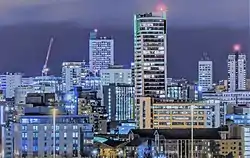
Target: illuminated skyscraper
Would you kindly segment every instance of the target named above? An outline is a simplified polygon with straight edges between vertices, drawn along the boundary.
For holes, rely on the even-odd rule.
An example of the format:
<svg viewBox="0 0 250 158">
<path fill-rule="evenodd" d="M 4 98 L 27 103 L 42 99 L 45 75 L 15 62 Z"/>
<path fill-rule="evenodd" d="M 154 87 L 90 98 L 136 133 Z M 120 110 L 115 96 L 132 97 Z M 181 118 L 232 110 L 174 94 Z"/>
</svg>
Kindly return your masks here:
<svg viewBox="0 0 250 158">
<path fill-rule="evenodd" d="M 228 65 L 228 90 L 230 91 L 241 90 L 245 90 L 246 88 L 246 55 L 241 52 L 241 48 L 240 45 L 234 45 L 234 49 L 233 53 L 228 55 L 228 61 L 227 59 Z"/>
<path fill-rule="evenodd" d="M 213 62 L 207 57 L 206 53 L 204 53 L 202 58 L 198 63 L 198 81 L 200 88 L 201 86 L 202 91 L 206 91 L 210 88 L 212 87 L 213 81 Z"/>
<path fill-rule="evenodd" d="M 143 96 L 148 96 L 162 98 L 166 98 L 167 89 L 166 91 L 167 83 L 167 24 L 166 11 L 162 11 L 158 12 L 155 12 L 143 14 L 138 14 L 134 16 L 134 61 L 135 89 L 135 93 L 136 97 Z"/>
<path fill-rule="evenodd" d="M 90 70 L 95 73 L 100 71 L 102 69 L 107 69 L 109 66 L 114 64 L 114 41 L 112 38 L 104 37 L 98 37 L 97 34 L 97 30 L 93 30 L 95 31 L 90 33 L 89 46 L 89 58 Z"/>
<path fill-rule="evenodd" d="M 105 85 L 103 87 L 103 93 L 104 97 L 103 98 L 104 104 L 106 107 L 108 115 L 108 119 L 112 121 L 116 121 L 129 120 L 134 119 L 134 89 L 133 85 L 129 84 L 111 83 L 113 84 Z"/>
</svg>

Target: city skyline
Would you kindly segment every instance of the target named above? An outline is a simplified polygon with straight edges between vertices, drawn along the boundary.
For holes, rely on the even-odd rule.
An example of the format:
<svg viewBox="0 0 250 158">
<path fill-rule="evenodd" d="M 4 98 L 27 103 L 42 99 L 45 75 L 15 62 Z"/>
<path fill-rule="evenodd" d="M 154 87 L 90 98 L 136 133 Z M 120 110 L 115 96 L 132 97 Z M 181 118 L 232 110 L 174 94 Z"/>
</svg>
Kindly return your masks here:
<svg viewBox="0 0 250 158">
<path fill-rule="evenodd" d="M 250 0 L 241 0 L 241 4 L 233 0 L 208 1 L 192 0 L 129 0 L 125 1 L 105 0 L 62 0 L 58 1 L 48 0 L 39 1 L 19 0 L 0 0 L 0 50 L 1 54 L 0 63 L 0 144 L 1 148 L 0 157 L 6 158 L 27 157 L 47 157 L 60 158 L 64 157 L 81 158 L 85 157 L 130 158 L 148 158 L 152 157 L 163 158 L 193 158 L 250 157 L 250 79 L 247 78 L 249 63 L 247 63 L 250 49 L 248 9 Z"/>
<path fill-rule="evenodd" d="M 167 77 L 184 77 L 190 80 L 197 80 L 197 75 L 195 70 L 193 74 L 186 74 L 181 69 L 180 64 L 190 65 L 189 69 L 196 70 L 198 61 L 204 51 L 208 52 L 211 56 L 211 60 L 215 61 L 215 80 L 226 79 L 226 73 L 221 73 L 226 71 L 226 54 L 230 52 L 233 44 L 238 43 L 242 44 L 243 51 L 248 52 L 249 43 L 248 33 L 248 29 L 243 29 L 247 20 L 244 14 L 247 9 L 244 1 L 241 3 L 236 3 L 232 1 L 227 1 L 229 5 L 222 5 L 226 2 L 221 0 L 218 6 L 213 6 L 211 2 L 206 2 L 210 9 L 218 9 L 219 14 L 214 18 L 209 18 L 204 20 L 212 24 L 192 24 L 192 21 L 187 18 L 186 14 L 193 14 L 194 17 L 204 15 L 208 10 L 201 11 L 198 16 L 195 12 L 191 13 L 187 12 L 190 7 L 195 6 L 193 0 L 188 4 L 179 2 L 163 1 L 154 1 L 150 3 L 146 3 L 147 7 L 143 8 L 139 7 L 142 2 L 137 0 L 135 7 L 130 10 L 128 14 L 119 14 L 123 19 L 119 24 L 127 23 L 125 25 L 117 28 L 115 23 L 109 24 L 110 21 L 117 21 L 111 17 L 105 18 L 105 22 L 101 22 L 103 26 L 98 27 L 98 23 L 91 22 L 92 26 L 87 23 L 80 23 L 85 18 L 79 19 L 70 17 L 69 19 L 63 20 L 57 18 L 46 21 L 41 18 L 32 19 L 25 21 L 30 17 L 20 18 L 23 14 L 16 14 L 15 12 L 22 11 L 26 13 L 27 9 L 31 11 L 38 7 L 34 14 L 40 15 L 38 11 L 48 8 L 53 8 L 58 3 L 48 3 L 48 1 L 27 3 L 7 2 L 1 2 L 5 8 L 0 14 L 2 20 L 0 41 L 2 42 L 1 52 L 6 52 L 0 60 L 0 72 L 10 71 L 11 72 L 24 72 L 27 76 L 39 75 L 41 66 L 43 65 L 48 42 L 47 39 L 51 36 L 55 36 L 56 40 L 54 45 L 49 63 L 51 70 L 50 74 L 60 74 L 60 64 L 65 61 L 79 61 L 83 60 L 88 61 L 88 37 L 85 35 L 97 27 L 104 36 L 113 36 L 115 40 L 115 63 L 129 66 L 133 59 L 133 39 L 132 22 L 133 14 L 142 12 L 156 9 L 163 4 L 168 6 L 168 18 L 169 32 L 168 36 L 169 54 L 169 65 L 168 70 L 170 75 Z M 218 17 L 231 17 L 231 21 L 236 19 L 231 16 L 230 6 L 234 4 L 237 11 L 240 7 L 241 11 L 234 14 L 241 18 L 236 18 L 237 22 L 224 22 L 228 18 L 224 18 L 220 23 L 212 21 Z M 10 22 L 5 25 L 3 16 L 8 17 L 4 15 L 8 15 L 9 19 L 16 19 L 12 16 L 17 16 L 20 21 Z M 69 9 L 78 6 L 75 4 L 81 4 L 81 2 L 76 0 L 70 5 Z M 31 68 L 26 61 L 34 62 L 33 58 L 37 60 Z M 8 60 L 18 61 L 18 65 L 15 64 L 9 65 Z M 241 28 L 236 27 L 232 30 L 222 28 L 231 27 L 235 27 L 234 23 Z M 70 2 L 64 1 L 57 6 L 63 6 Z M 193 54 L 194 58 L 190 58 L 186 51 Z M 179 21 L 183 24 L 176 24 L 175 21 Z M 182 5 L 187 4 L 187 9 Z M 98 15 L 101 20 L 103 15 Z M 218 39 L 218 42 L 214 42 L 214 39 Z M 182 49 L 177 45 L 183 45 Z M 90 6 L 97 2 L 93 1 Z M 222 66 L 221 60 L 225 61 Z M 205 7 L 204 3 L 200 8 Z M 23 53 L 23 57 L 18 55 Z M 129 4 L 133 3 L 130 0 Z M 182 56 L 185 58 L 178 58 Z M 182 59 L 189 59 L 184 61 Z M 205 31 L 200 29 L 206 29 Z"/>
</svg>

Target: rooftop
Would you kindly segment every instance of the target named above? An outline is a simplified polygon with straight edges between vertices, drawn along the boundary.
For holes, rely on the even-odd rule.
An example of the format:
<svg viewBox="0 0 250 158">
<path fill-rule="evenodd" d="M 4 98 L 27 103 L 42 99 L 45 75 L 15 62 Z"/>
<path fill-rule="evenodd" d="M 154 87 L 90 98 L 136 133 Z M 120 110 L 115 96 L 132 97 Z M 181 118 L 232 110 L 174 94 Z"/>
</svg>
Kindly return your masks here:
<svg viewBox="0 0 250 158">
<path fill-rule="evenodd" d="M 154 138 L 156 132 L 157 133 L 162 136 L 166 139 L 191 139 L 191 129 L 133 129 L 130 131 L 134 134 L 139 135 L 139 137 L 146 138 Z M 218 132 L 223 131 L 228 131 L 228 128 L 226 127 L 222 127 L 220 128 L 214 128 L 198 129 L 194 129 L 193 133 L 194 139 L 221 139 L 220 133 Z"/>
</svg>

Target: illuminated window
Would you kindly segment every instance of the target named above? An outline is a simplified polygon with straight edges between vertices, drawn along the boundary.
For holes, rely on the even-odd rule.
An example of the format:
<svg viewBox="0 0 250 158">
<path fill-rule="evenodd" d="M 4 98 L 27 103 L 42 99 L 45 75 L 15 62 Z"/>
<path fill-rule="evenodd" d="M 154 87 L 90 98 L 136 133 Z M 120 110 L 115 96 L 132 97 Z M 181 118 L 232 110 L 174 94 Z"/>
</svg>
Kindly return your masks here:
<svg viewBox="0 0 250 158">
<path fill-rule="evenodd" d="M 33 130 L 36 131 L 38 131 L 38 126 L 33 126 Z"/>
</svg>

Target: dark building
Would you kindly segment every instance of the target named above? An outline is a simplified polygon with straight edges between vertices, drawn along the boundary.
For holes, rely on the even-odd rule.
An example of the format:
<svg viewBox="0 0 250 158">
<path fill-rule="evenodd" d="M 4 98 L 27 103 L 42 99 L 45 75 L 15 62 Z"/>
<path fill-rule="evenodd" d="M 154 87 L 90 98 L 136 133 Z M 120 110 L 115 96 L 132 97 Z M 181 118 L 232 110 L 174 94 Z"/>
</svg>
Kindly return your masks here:
<svg viewBox="0 0 250 158">
<path fill-rule="evenodd" d="M 97 97 L 97 91 L 90 90 L 78 88 L 76 96 L 77 96 L 77 114 L 80 115 L 84 114 L 88 114 L 90 118 L 90 123 L 93 124 L 93 128 L 95 133 L 107 133 L 107 116 L 106 107 L 101 105 L 101 99 Z"/>
<path fill-rule="evenodd" d="M 33 106 L 44 106 L 53 105 L 56 101 L 56 94 L 54 93 L 28 93 L 26 99 L 26 104 L 33 104 Z"/>
<path fill-rule="evenodd" d="M 159 157 L 180 158 L 178 157 L 192 158 L 192 149 L 191 144 L 193 143 L 193 157 L 198 158 L 222 158 L 233 152 L 235 157 L 243 156 L 242 155 L 240 143 L 241 139 L 232 139 L 228 137 L 229 133 L 229 129 L 226 127 L 222 127 L 218 128 L 194 129 L 193 133 L 193 142 L 191 138 L 191 129 L 134 129 L 130 131 L 129 136 L 129 142 L 125 145 L 125 149 L 126 157 Z M 231 148 L 232 143 L 239 147 L 231 149 Z M 230 146 L 230 148 L 227 147 Z"/>
<path fill-rule="evenodd" d="M 129 120 L 134 119 L 134 86 L 129 84 L 110 84 L 106 86 L 103 86 L 103 102 L 107 110 L 108 116 L 108 120 L 114 121 Z"/>
</svg>

